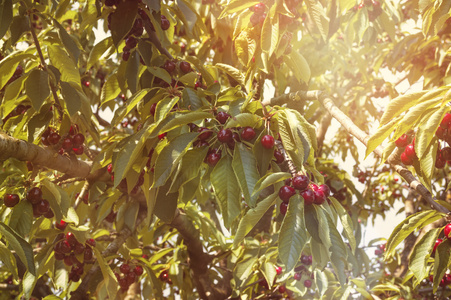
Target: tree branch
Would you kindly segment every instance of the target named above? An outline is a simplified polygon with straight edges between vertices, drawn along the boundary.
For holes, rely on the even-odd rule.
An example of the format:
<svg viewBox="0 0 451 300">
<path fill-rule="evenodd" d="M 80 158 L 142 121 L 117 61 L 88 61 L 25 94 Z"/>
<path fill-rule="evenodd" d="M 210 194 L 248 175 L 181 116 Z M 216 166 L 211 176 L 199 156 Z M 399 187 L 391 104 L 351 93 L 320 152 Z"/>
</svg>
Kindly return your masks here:
<svg viewBox="0 0 451 300">
<path fill-rule="evenodd" d="M 43 148 L 28 142 L 11 137 L 3 133 L 0 133 L 0 160 L 5 160 L 9 158 L 14 158 L 23 161 L 29 161 L 36 165 L 49 168 L 66 174 L 71 177 L 77 177 L 90 178 L 91 164 L 74 158 L 70 158 L 66 156 L 59 155 L 48 148 Z"/>
<path fill-rule="evenodd" d="M 225 299 L 230 295 L 231 291 L 216 288 L 208 271 L 208 267 L 212 260 L 211 256 L 204 252 L 203 245 L 200 239 L 198 230 L 194 226 L 185 214 L 177 208 L 176 214 L 173 220 L 169 225 L 176 229 L 180 234 L 184 240 L 185 245 L 186 243 L 189 259 L 189 264 L 193 274 L 193 279 L 196 285 L 197 290 L 201 299 Z M 228 286 L 229 290 L 230 286 Z"/>
<path fill-rule="evenodd" d="M 347 116 L 336 106 L 331 98 L 321 91 L 300 91 L 295 93 L 282 96 L 268 100 L 266 104 L 279 104 L 283 101 L 287 101 L 318 100 L 323 106 L 348 132 L 354 136 L 365 145 L 367 145 L 370 138 L 371 137 L 354 124 L 352 120 Z M 387 161 L 404 179 L 409 185 L 413 189 L 419 193 L 427 202 L 432 208 L 440 212 L 448 214 L 451 211 L 434 201 L 435 199 L 426 187 L 420 183 L 412 173 L 400 162 L 399 158 L 390 156 Z M 378 146 L 373 152 L 382 158 L 384 148 L 382 146 Z"/>
</svg>

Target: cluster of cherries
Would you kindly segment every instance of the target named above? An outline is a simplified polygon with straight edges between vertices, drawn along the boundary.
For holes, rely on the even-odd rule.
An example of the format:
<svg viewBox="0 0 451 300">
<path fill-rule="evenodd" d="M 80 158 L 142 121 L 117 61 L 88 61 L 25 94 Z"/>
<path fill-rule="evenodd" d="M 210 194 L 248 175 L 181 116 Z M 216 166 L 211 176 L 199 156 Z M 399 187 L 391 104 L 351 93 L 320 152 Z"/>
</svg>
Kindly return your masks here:
<svg viewBox="0 0 451 300">
<path fill-rule="evenodd" d="M 54 214 L 50 207 L 48 200 L 42 198 L 42 190 L 38 187 L 33 187 L 27 192 L 26 199 L 32 204 L 33 210 L 33 215 L 36 217 L 44 216 L 46 218 L 51 218 L 55 215 Z"/>
<path fill-rule="evenodd" d="M 64 264 L 71 267 L 71 270 L 69 274 L 69 280 L 75 282 L 79 281 L 84 271 L 84 263 L 94 263 L 94 254 L 92 248 L 96 246 L 96 241 L 93 239 L 87 239 L 84 244 L 80 243 L 72 232 L 67 232 L 66 234 L 62 233 L 58 234 L 54 248 L 54 253 L 55 259 L 64 261 Z M 65 229 L 68 224 L 61 219 L 60 223 L 56 223 L 55 227 L 61 230 Z"/>
<path fill-rule="evenodd" d="M 330 188 L 326 184 L 318 185 L 311 183 L 309 178 L 305 175 L 297 175 L 297 176 L 290 178 L 285 181 L 285 185 L 280 188 L 278 193 L 279 197 L 282 201 L 280 207 L 280 211 L 282 215 L 286 214 L 288 205 L 290 198 L 296 194 L 297 189 L 304 200 L 304 204 L 307 205 L 315 204 L 320 205 L 324 203 L 330 194 Z"/>
<path fill-rule="evenodd" d="M 306 255 L 302 254 L 300 260 L 303 265 L 297 267 L 293 270 L 295 271 L 294 278 L 296 281 L 300 281 L 302 278 L 302 274 L 305 273 L 310 276 L 310 279 L 308 279 L 304 280 L 304 285 L 306 288 L 310 288 L 312 286 L 312 282 L 313 281 L 309 280 L 314 278 L 314 274 L 309 272 L 306 266 L 308 266 L 312 264 L 312 256 L 310 255 Z"/>
<path fill-rule="evenodd" d="M 122 291 L 127 291 L 130 286 L 134 283 L 138 281 L 140 275 L 141 276 L 142 275 L 144 271 L 142 266 L 138 265 L 134 266 L 134 267 L 127 263 L 123 263 L 119 268 L 120 273 L 116 272 L 114 273 L 116 277 L 120 287 Z"/>
<path fill-rule="evenodd" d="M 398 138 L 395 142 L 396 146 L 400 148 L 404 148 L 405 147 L 404 151 L 400 156 L 402 163 L 408 166 L 409 165 L 413 165 L 414 162 L 418 160 L 414 147 L 415 143 L 415 139 L 414 138 L 411 144 L 409 144 L 409 137 L 407 134 L 403 134 L 402 136 Z"/>
<path fill-rule="evenodd" d="M 169 276 L 168 270 L 164 270 L 160 273 L 159 278 L 162 282 L 165 282 L 171 285 L 173 283 L 170 277 Z"/>
<path fill-rule="evenodd" d="M 265 9 L 266 11 L 266 6 L 265 4 L 260 2 L 256 4 L 252 7 L 250 9 L 253 13 L 250 19 L 251 24 L 254 26 L 258 25 L 256 24 L 260 24 L 262 25 L 266 17 Z"/>
<path fill-rule="evenodd" d="M 385 252 L 386 245 L 385 244 L 382 244 L 377 246 L 378 247 L 375 251 L 375 255 L 380 256 Z"/>
<path fill-rule="evenodd" d="M 225 128 L 221 129 L 216 133 L 216 137 L 219 142 L 227 145 L 230 149 L 234 148 L 236 142 L 246 141 L 250 142 L 256 137 L 256 133 L 253 127 L 244 127 L 235 129 Z M 210 145 L 209 141 L 213 134 L 213 130 L 205 127 L 198 127 L 194 124 L 190 124 L 191 131 L 196 131 L 200 133 L 197 139 L 193 144 L 194 146 L 199 147 L 209 146 Z M 217 164 L 221 157 L 221 150 L 218 148 L 210 148 L 206 156 L 204 161 L 213 167 Z M 260 141 L 263 147 L 267 149 L 272 149 L 275 144 L 275 140 L 273 136 L 269 135 L 264 135 Z M 216 116 L 216 120 L 223 126 L 231 116 L 226 112 L 219 111 Z M 274 155 L 277 163 L 280 163 L 284 161 L 284 157 L 279 151 L 275 150 Z"/>
<path fill-rule="evenodd" d="M 79 133 L 79 128 L 77 124 L 75 124 L 70 127 L 69 133 L 62 138 L 59 133 L 50 127 L 46 129 L 41 138 L 42 144 L 46 146 L 55 145 L 60 145 L 60 148 L 58 152 L 60 154 L 72 152 L 77 155 L 81 155 L 84 153 L 84 149 L 83 144 L 85 140 L 85 136 L 81 133 Z"/>
</svg>

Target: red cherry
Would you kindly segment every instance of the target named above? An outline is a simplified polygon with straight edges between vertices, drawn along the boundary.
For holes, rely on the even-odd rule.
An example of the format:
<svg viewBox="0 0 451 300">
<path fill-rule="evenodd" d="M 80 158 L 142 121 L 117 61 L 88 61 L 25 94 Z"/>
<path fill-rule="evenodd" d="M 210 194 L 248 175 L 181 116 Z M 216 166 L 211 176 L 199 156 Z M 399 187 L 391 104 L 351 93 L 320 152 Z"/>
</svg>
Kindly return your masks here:
<svg viewBox="0 0 451 300">
<path fill-rule="evenodd" d="M 292 179 L 294 178 L 291 177 L 289 178 L 287 178 L 284 182 L 285 185 L 291 186 L 292 184 Z"/>
<path fill-rule="evenodd" d="M 137 44 L 137 41 L 133 36 L 129 36 L 125 41 L 126 47 L 130 49 L 131 49 L 135 48 Z"/>
<path fill-rule="evenodd" d="M 211 137 L 212 133 L 213 132 L 209 129 L 204 127 L 202 127 L 198 129 L 198 132 L 200 132 L 198 139 L 201 141 L 205 141 Z"/>
<path fill-rule="evenodd" d="M 160 140 L 164 139 L 167 135 L 167 132 L 165 132 L 163 133 L 159 135 L 158 136 L 159 141 Z"/>
<path fill-rule="evenodd" d="M 298 281 L 302 278 L 302 273 L 295 273 L 294 275 L 294 279 Z"/>
<path fill-rule="evenodd" d="M 446 127 L 439 126 L 436 131 L 435 136 L 436 134 L 437 138 L 442 140 L 445 139 L 448 134 L 448 131 Z"/>
<path fill-rule="evenodd" d="M 65 229 L 67 225 L 67 224 L 64 220 L 60 220 L 60 222 L 59 223 L 55 223 L 55 227 L 60 230 L 65 230 Z"/>
<path fill-rule="evenodd" d="M 121 277 L 118 281 L 118 283 L 121 289 L 125 291 L 128 290 L 129 286 L 128 282 L 126 277 L 122 278 Z"/>
<path fill-rule="evenodd" d="M 191 72 L 192 70 L 190 63 L 185 61 L 181 61 L 183 62 L 180 62 L 179 66 L 181 71 L 186 74 L 187 73 Z"/>
<path fill-rule="evenodd" d="M 126 277 L 127 279 L 127 281 L 129 285 L 133 284 L 136 280 L 137 279 L 137 275 L 133 272 L 129 272 Z"/>
<path fill-rule="evenodd" d="M 266 7 L 264 3 L 258 3 L 254 5 L 253 9 L 254 13 L 259 14 L 263 14 L 265 11 Z"/>
<path fill-rule="evenodd" d="M 64 139 L 62 144 L 62 148 L 67 151 L 68 151 L 73 148 L 73 142 L 72 138 L 68 137 Z"/>
<path fill-rule="evenodd" d="M 220 142 L 225 143 L 231 142 L 233 139 L 233 134 L 231 130 L 229 129 L 223 129 L 218 132 L 217 137 Z"/>
<path fill-rule="evenodd" d="M 311 189 L 307 189 L 301 193 L 301 195 L 304 199 L 304 204 L 307 205 L 313 204 L 315 199 L 315 194 Z"/>
<path fill-rule="evenodd" d="M 84 81 L 83 84 L 87 87 L 91 86 L 90 85 L 90 81 Z"/>
<path fill-rule="evenodd" d="M 446 113 L 441 122 L 440 125 L 445 128 L 448 128 L 451 123 L 451 113 Z"/>
<path fill-rule="evenodd" d="M 318 189 L 318 190 L 323 192 L 326 197 L 330 196 L 330 189 L 328 185 L 324 184 L 323 184 L 319 186 Z"/>
<path fill-rule="evenodd" d="M 120 271 L 124 274 L 126 274 L 130 272 L 130 266 L 127 264 L 122 264 L 120 267 Z"/>
<path fill-rule="evenodd" d="M 436 253 L 435 252 L 437 248 L 443 241 L 442 239 L 437 239 L 433 249 L 432 253 Z"/>
<path fill-rule="evenodd" d="M 270 135 L 264 135 L 261 140 L 261 143 L 263 147 L 267 149 L 271 149 L 274 146 L 275 142 L 274 137 Z"/>
<path fill-rule="evenodd" d="M 300 175 L 298 176 L 294 176 L 296 177 L 292 178 L 292 184 L 295 189 L 302 191 L 306 189 L 307 189 L 308 186 L 310 182 L 309 178 L 305 175 Z"/>
<path fill-rule="evenodd" d="M 198 88 L 202 88 L 203 86 L 202 81 L 198 80 L 199 81 L 196 81 L 194 88 L 196 91 Z"/>
<path fill-rule="evenodd" d="M 322 191 L 318 190 L 314 191 L 315 196 L 314 203 L 318 205 L 321 205 L 326 199 L 326 197 Z"/>
<path fill-rule="evenodd" d="M 169 60 L 167 60 L 163 66 L 163 67 L 168 73 L 172 73 L 176 68 L 176 64 L 173 62 Z"/>
<path fill-rule="evenodd" d="M 403 164 L 408 165 L 412 165 L 413 163 L 413 162 L 406 154 L 406 152 L 403 152 L 400 157 Z"/>
<path fill-rule="evenodd" d="M 131 53 L 130 52 L 130 51 L 126 49 L 129 49 L 124 47 L 122 55 L 122 60 L 124 61 L 128 61 L 129 58 Z"/>
<path fill-rule="evenodd" d="M 412 144 L 408 145 L 407 144 L 405 151 L 406 155 L 410 160 L 414 160 L 416 157 L 415 148 L 414 150 L 414 145 Z"/>
<path fill-rule="evenodd" d="M 96 241 L 94 239 L 90 238 L 91 239 L 86 240 L 86 244 L 91 246 L 94 247 L 96 246 Z"/>
<path fill-rule="evenodd" d="M 303 263 L 305 265 L 311 265 L 312 263 L 312 256 L 310 255 L 302 255 L 301 258 L 301 263 Z"/>
<path fill-rule="evenodd" d="M 44 199 L 41 199 L 38 203 L 34 204 L 33 207 L 37 214 L 42 215 L 46 214 L 49 211 L 50 205 L 48 201 Z"/>
<path fill-rule="evenodd" d="M 259 15 L 255 13 L 253 13 L 250 19 L 251 24 L 254 26 L 255 26 L 260 23 L 259 22 L 260 15 Z"/>
<path fill-rule="evenodd" d="M 73 261 L 71 256 L 66 256 L 64 259 L 64 263 L 68 266 L 72 266 L 73 265 Z"/>
<path fill-rule="evenodd" d="M 281 293 L 282 294 L 286 292 L 286 287 L 283 285 L 281 285 L 281 287 L 280 285 L 278 289 L 279 293 Z"/>
<path fill-rule="evenodd" d="M 221 111 L 217 113 L 216 118 L 221 124 L 225 124 L 228 119 L 230 118 L 230 114 Z"/>
<path fill-rule="evenodd" d="M 59 134 L 55 132 L 54 132 L 50 134 L 47 139 L 50 144 L 54 145 L 58 143 L 60 139 L 61 138 Z"/>
<path fill-rule="evenodd" d="M 69 243 L 71 246 L 75 247 L 78 243 L 78 242 L 75 236 L 72 232 L 67 232 L 66 235 L 66 239 Z"/>
<path fill-rule="evenodd" d="M 276 273 L 277 275 L 281 275 L 282 273 L 282 267 L 278 266 L 275 266 Z"/>
<path fill-rule="evenodd" d="M 153 103 L 150 108 L 150 114 L 153 116 L 155 116 L 155 114 L 157 103 Z"/>
<path fill-rule="evenodd" d="M 207 163 L 211 166 L 215 166 L 219 161 L 221 157 L 221 154 L 216 152 L 212 152 L 207 155 Z"/>
<path fill-rule="evenodd" d="M 169 29 L 170 25 L 170 23 L 168 19 L 163 15 L 161 15 L 161 28 L 162 30 L 166 30 Z"/>
<path fill-rule="evenodd" d="M 159 279 L 162 281 L 167 281 L 169 279 L 169 275 L 167 270 L 165 270 L 161 272 L 159 276 Z"/>
<path fill-rule="evenodd" d="M 78 148 L 80 146 L 84 143 L 85 139 L 84 135 L 80 133 L 79 133 L 75 135 L 74 135 L 73 139 L 72 139 L 74 147 L 74 148 Z"/>
<path fill-rule="evenodd" d="M 26 196 L 27 200 L 34 204 L 38 203 L 42 198 L 42 192 L 40 188 L 38 187 L 34 187 L 28 191 Z"/>
<path fill-rule="evenodd" d="M 407 146 L 408 142 L 408 136 L 405 134 L 402 135 L 402 136 L 398 138 L 395 142 L 396 146 L 401 148 Z"/>
<path fill-rule="evenodd" d="M 244 127 L 241 131 L 241 138 L 246 141 L 251 141 L 256 135 L 256 134 L 255 130 L 251 127 Z"/>
<path fill-rule="evenodd" d="M 279 210 L 280 208 L 280 213 L 283 215 L 285 215 L 287 211 L 288 205 L 287 203 L 283 202 L 280 205 Z"/>
<path fill-rule="evenodd" d="M 294 188 L 290 186 L 284 185 L 279 189 L 279 193 L 278 194 L 282 201 L 286 203 L 288 203 L 290 198 L 296 193 Z"/>
<path fill-rule="evenodd" d="M 138 265 L 139 266 L 135 266 L 135 269 L 134 267 L 133 271 L 137 276 L 139 276 L 143 274 L 143 267 Z"/>
<path fill-rule="evenodd" d="M 447 224 L 444 229 L 444 233 L 445 237 L 449 239 L 450 237 L 451 239 L 451 234 L 450 236 L 451 230 L 451 224 Z"/>
<path fill-rule="evenodd" d="M 274 158 L 276 159 L 276 163 L 279 164 L 283 163 L 283 162 L 285 159 L 283 155 L 280 151 L 276 150 L 274 150 Z"/>
<path fill-rule="evenodd" d="M 77 242 L 74 248 L 75 255 L 76 254 L 80 254 L 84 253 L 85 249 L 85 246 L 82 244 Z"/>
<path fill-rule="evenodd" d="M 83 146 L 79 146 L 78 148 L 72 148 L 72 149 L 76 155 L 82 155 L 84 151 L 84 150 Z"/>
<path fill-rule="evenodd" d="M 451 147 L 446 147 L 441 150 L 441 155 L 445 161 L 451 160 Z"/>
<path fill-rule="evenodd" d="M 309 280 L 305 280 L 304 282 L 304 286 L 307 288 L 310 288 L 312 284 L 313 283 Z"/>
<path fill-rule="evenodd" d="M 5 194 L 4 198 L 4 202 L 5 206 L 9 207 L 13 207 L 19 203 L 20 199 L 20 197 L 16 194 Z"/>
<path fill-rule="evenodd" d="M 55 252 L 54 255 L 55 259 L 58 260 L 62 260 L 66 257 L 65 256 L 64 254 L 59 252 Z"/>
<path fill-rule="evenodd" d="M 67 240 L 64 240 L 59 242 L 60 246 L 60 251 L 58 251 L 65 254 L 69 254 L 72 250 L 72 247 L 71 246 Z"/>
<path fill-rule="evenodd" d="M 112 164 L 109 164 L 107 167 L 107 172 L 110 174 L 114 173 L 113 172 L 113 168 Z"/>
</svg>

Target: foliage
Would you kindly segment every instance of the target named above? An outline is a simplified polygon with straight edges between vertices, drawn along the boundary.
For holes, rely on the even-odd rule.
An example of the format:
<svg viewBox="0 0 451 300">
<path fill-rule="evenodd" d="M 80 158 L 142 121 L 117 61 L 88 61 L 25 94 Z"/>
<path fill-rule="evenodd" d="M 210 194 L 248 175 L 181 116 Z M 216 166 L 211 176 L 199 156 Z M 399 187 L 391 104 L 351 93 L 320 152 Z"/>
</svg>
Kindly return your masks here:
<svg viewBox="0 0 451 300">
<path fill-rule="evenodd" d="M 450 294 L 446 286 L 451 283 L 448 234 L 442 233 L 449 205 L 446 162 L 451 160 L 448 133 L 451 123 L 449 111 L 449 44 L 451 5 L 448 1 L 335 1 L 293 0 L 241 1 L 187 0 L 23 1 L 1 0 L 0 5 L 0 106 L 1 122 L 0 225 L 0 275 L 13 289 L 0 291 L 2 297 L 17 296 L 53 299 L 124 298 L 127 294 L 159 299 L 293 298 L 320 299 L 428 297 L 440 287 L 443 296 Z M 364 244 L 363 236 L 366 225 L 404 199 L 406 219 L 395 228 L 386 246 L 381 239 Z M 375 132 L 367 141 L 367 156 L 382 144 L 386 147 L 372 170 L 362 170 L 356 144 L 350 134 L 358 136 L 356 128 Z M 308 97 L 305 91 L 322 90 L 338 99 L 331 115 L 339 120 L 344 112 L 354 123 L 339 129 L 331 140 L 324 139 L 331 121 L 322 97 Z M 402 73 L 411 85 L 423 79 L 423 91 L 398 95 L 397 83 L 383 81 L 382 72 Z M 356 164 L 351 175 L 340 169 L 335 158 L 345 158 L 350 154 Z M 438 211 L 430 209 L 430 201 L 441 191 Z M 413 24 L 419 24 L 421 30 L 404 29 Z M 391 97 L 384 109 L 379 102 Z M 398 181 L 401 175 L 410 186 Z M 386 161 L 392 166 L 377 166 Z"/>
</svg>

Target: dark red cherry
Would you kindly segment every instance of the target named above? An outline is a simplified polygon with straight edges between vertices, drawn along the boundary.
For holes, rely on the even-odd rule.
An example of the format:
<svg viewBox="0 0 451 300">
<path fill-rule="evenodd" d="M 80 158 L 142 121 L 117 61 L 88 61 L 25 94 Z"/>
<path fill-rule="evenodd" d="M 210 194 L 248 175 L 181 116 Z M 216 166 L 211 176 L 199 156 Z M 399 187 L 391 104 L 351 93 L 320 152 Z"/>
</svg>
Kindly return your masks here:
<svg viewBox="0 0 451 300">
<path fill-rule="evenodd" d="M 294 188 L 290 186 L 284 185 L 279 189 L 279 193 L 278 194 L 281 199 L 284 203 L 288 203 L 290 198 L 296 193 Z"/>
<path fill-rule="evenodd" d="M 302 192 L 301 191 L 301 195 L 304 199 L 304 201 L 305 205 L 309 205 L 314 203 L 315 197 L 315 195 L 313 191 L 314 190 L 308 189 Z"/>
<path fill-rule="evenodd" d="M 241 131 L 241 138 L 246 141 L 251 141 L 256 135 L 256 134 L 255 130 L 251 127 L 244 127 Z"/>
<path fill-rule="evenodd" d="M 219 141 L 223 143 L 227 143 L 232 141 L 233 139 L 233 134 L 231 130 L 229 129 L 223 129 L 219 131 L 217 135 Z"/>
<path fill-rule="evenodd" d="M 228 112 L 222 112 L 222 111 L 217 113 L 216 118 L 221 124 L 225 124 L 228 119 L 230 118 L 230 114 L 226 113 Z"/>
<path fill-rule="evenodd" d="M 274 146 L 275 142 L 274 137 L 270 135 L 264 135 L 261 140 L 261 143 L 263 147 L 267 149 L 271 149 Z"/>
<path fill-rule="evenodd" d="M 295 176 L 292 180 L 292 184 L 295 189 L 302 191 L 306 189 L 307 189 L 308 186 L 310 182 L 309 178 L 305 175 L 297 175 L 299 176 Z"/>
<path fill-rule="evenodd" d="M 4 198 L 4 202 L 5 206 L 9 207 L 13 207 L 19 203 L 20 199 L 20 197 L 16 194 L 5 194 Z"/>
</svg>

